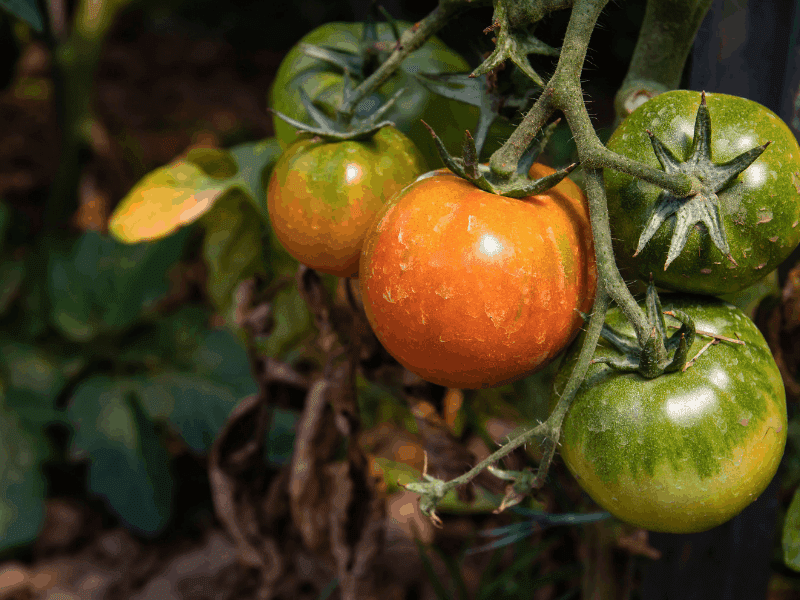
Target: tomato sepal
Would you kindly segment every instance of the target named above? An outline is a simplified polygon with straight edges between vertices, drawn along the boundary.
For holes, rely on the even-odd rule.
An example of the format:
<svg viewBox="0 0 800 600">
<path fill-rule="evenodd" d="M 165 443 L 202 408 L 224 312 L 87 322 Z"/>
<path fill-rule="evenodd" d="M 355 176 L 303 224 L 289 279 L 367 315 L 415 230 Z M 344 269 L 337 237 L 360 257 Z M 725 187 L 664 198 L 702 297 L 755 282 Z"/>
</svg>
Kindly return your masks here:
<svg viewBox="0 0 800 600">
<path fill-rule="evenodd" d="M 621 333 L 604 323 L 600 335 L 621 356 L 602 356 L 591 360 L 591 364 L 605 364 L 619 373 L 637 373 L 648 379 L 685 369 L 687 363 L 689 350 L 694 342 L 696 331 L 695 323 L 689 315 L 678 309 L 664 312 L 652 279 L 647 289 L 646 304 L 647 319 L 652 333 L 641 347 L 635 338 Z M 681 323 L 679 328 L 672 336 L 668 335 L 664 317 L 665 313 Z M 589 316 L 581 312 L 583 319 L 588 323 Z"/>
<path fill-rule="evenodd" d="M 511 198 L 520 199 L 542 193 L 555 186 L 567 177 L 580 163 L 575 163 L 540 178 L 531 179 L 529 175 L 530 168 L 542 150 L 558 122 L 554 122 L 544 129 L 540 138 L 534 141 L 521 158 L 514 174 L 510 178 L 496 176 L 488 166 L 479 162 L 479 153 L 474 139 L 469 130 L 465 130 L 462 149 L 463 157 L 454 157 L 447 150 L 444 144 L 432 127 L 422 121 L 431 134 L 442 161 L 447 168 L 459 177 L 468 181 L 480 189 L 486 192 Z"/>
<path fill-rule="evenodd" d="M 711 150 L 711 121 L 704 91 L 702 94 L 695 121 L 694 134 L 689 156 L 684 162 L 675 156 L 650 130 L 646 131 L 656 157 L 666 173 L 682 172 L 692 177 L 700 184 L 698 193 L 680 198 L 665 190 L 655 204 L 645 227 L 640 237 L 634 257 L 640 253 L 669 217 L 675 216 L 675 224 L 664 268 L 665 271 L 684 249 L 690 233 L 696 224 L 703 223 L 714 245 L 730 260 L 736 265 L 730 251 L 720 211 L 720 202 L 717 193 L 734 181 L 739 175 L 761 156 L 771 142 L 755 147 L 724 163 L 717 164 L 713 162 Z"/>
<path fill-rule="evenodd" d="M 310 125 L 297 120 L 271 108 L 267 109 L 287 123 L 294 126 L 298 131 L 318 136 L 328 141 L 362 140 L 372 136 L 384 127 L 393 127 L 394 123 L 388 120 L 379 121 L 392 107 L 405 90 L 401 88 L 376 111 L 363 119 L 354 118 L 346 123 L 331 118 L 313 104 L 311 99 L 301 86 L 299 91 L 302 102 L 309 116 L 316 122 L 316 126 Z M 346 72 L 343 90 L 346 102 L 352 90 L 349 84 L 349 77 Z"/>
</svg>

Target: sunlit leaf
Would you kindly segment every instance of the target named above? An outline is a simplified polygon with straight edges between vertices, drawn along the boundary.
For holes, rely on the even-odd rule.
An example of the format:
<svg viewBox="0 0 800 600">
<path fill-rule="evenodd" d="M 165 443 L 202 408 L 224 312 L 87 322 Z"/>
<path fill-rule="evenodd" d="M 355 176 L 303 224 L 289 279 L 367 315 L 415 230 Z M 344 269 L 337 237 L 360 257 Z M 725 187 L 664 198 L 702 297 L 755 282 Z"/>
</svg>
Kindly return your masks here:
<svg viewBox="0 0 800 600">
<path fill-rule="evenodd" d="M 192 149 L 185 158 L 177 160 L 148 174 L 134 186 L 116 208 L 109 224 L 109 232 L 119 240 L 128 243 L 159 239 L 172 233 L 179 228 L 195 221 L 210 211 L 217 201 L 224 193 L 237 189 L 244 193 L 260 216 L 267 218 L 266 203 L 263 186 L 264 175 L 280 154 L 280 148 L 276 140 L 270 139 L 244 144 L 228 150 L 208 148 Z"/>
</svg>

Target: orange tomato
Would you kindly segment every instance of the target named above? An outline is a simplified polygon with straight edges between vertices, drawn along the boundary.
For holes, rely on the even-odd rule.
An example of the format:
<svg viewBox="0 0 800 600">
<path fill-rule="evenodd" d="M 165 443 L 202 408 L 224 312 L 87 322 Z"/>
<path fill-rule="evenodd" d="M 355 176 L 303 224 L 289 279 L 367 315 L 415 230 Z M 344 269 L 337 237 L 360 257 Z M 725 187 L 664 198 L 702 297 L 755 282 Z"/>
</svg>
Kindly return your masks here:
<svg viewBox="0 0 800 600">
<path fill-rule="evenodd" d="M 583 322 L 577 311 L 589 311 L 597 285 L 588 205 L 579 187 L 567 178 L 545 193 L 518 200 L 487 193 L 445 169 L 427 173 L 390 200 L 378 214 L 366 234 L 360 266 L 360 287 L 367 317 L 380 342 L 404 366 L 430 382 L 454 388 L 484 388 L 508 383 L 540 370 L 567 346 Z M 553 173 L 551 168 L 536 163 L 530 171 L 533 178 Z"/>
</svg>

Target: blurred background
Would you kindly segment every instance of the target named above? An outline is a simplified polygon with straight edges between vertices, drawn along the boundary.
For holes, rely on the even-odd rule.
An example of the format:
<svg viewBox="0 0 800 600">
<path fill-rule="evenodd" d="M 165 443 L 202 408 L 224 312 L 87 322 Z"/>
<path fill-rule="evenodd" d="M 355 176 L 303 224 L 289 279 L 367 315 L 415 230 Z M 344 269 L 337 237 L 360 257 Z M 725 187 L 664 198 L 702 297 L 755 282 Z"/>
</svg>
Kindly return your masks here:
<svg viewBox="0 0 800 600">
<path fill-rule="evenodd" d="M 282 58 L 304 34 L 329 21 L 364 21 L 370 10 L 369 0 L 299 0 L 295 2 L 100 0 L 46 3 L 52 16 L 38 32 L 24 1 L 0 12 L 0 518 L 0 599 L 243 599 L 247 598 L 520 599 L 800 598 L 800 577 L 782 559 L 782 525 L 800 475 L 800 433 L 793 419 L 782 471 L 760 500 L 727 525 L 697 536 L 652 535 L 610 519 L 583 493 L 557 458 L 546 486 L 516 510 L 492 514 L 504 492 L 503 482 L 487 474 L 442 505 L 443 528 L 437 529 L 419 513 L 415 497 L 397 484 L 420 476 L 425 451 L 433 474 L 449 479 L 482 458 L 517 428 L 546 417 L 551 369 L 516 384 L 482 392 L 445 390 L 408 376 L 358 324 L 345 283 L 302 270 L 274 245 L 245 195 L 259 196 L 260 177 L 220 200 L 214 226 L 191 225 L 157 242 L 124 246 L 107 235 L 108 218 L 121 199 L 146 175 L 198 149 L 220 160 L 213 150 L 258 144 L 274 134 L 266 96 Z M 789 0 L 766 3 L 714 0 L 684 74 L 683 87 L 745 96 L 770 107 L 799 133 L 800 9 Z M 644 12 L 643 2 L 609 3 L 593 35 L 583 78 L 587 105 L 602 140 L 614 128 L 614 95 L 622 82 Z M 797 413 L 799 273 L 793 257 L 774 276 L 742 299 L 773 347 L 786 380 L 790 419 Z M 438 34 L 474 67 L 494 45 L 483 31 L 491 22 L 491 7 L 467 11 Z M 353 374 L 333 359 L 359 343 L 358 397 L 315 404 L 314 383 L 320 376 L 343 388 Z M 435 7 L 430 0 L 386 0 L 382 6 L 395 18 L 415 22 Z M 575 158 L 570 132 L 564 126 L 555 132 L 544 159 L 560 167 Z M 537 37 L 558 47 L 570 13 L 559 10 L 537 26 Z M 514 471 L 536 463 L 537 447 L 512 453 L 504 467 Z M 552 58 L 531 57 L 535 69 L 546 76 L 556 65 Z M 262 251 L 248 254 L 234 243 L 242 239 L 264 241 Z"/>
</svg>

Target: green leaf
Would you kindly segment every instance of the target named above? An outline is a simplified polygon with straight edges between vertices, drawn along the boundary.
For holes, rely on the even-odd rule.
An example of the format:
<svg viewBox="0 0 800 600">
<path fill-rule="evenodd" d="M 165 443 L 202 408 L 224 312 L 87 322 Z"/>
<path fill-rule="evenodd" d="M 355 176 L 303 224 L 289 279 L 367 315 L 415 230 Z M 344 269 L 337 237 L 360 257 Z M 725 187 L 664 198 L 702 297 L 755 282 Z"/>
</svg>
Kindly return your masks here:
<svg viewBox="0 0 800 600">
<path fill-rule="evenodd" d="M 257 273 L 266 274 L 267 268 L 264 252 L 266 228 L 263 220 L 254 208 L 252 203 L 240 189 L 233 189 L 219 200 L 213 211 L 204 219 L 205 235 L 203 245 L 203 253 L 209 270 L 207 285 L 207 289 L 212 301 L 219 312 L 226 312 L 233 300 L 232 295 L 240 281 L 251 277 Z"/>
<path fill-rule="evenodd" d="M 792 569 L 800 572 L 800 487 L 795 492 L 786 515 L 783 527 L 782 542 L 783 556 L 785 564 Z"/>
<path fill-rule="evenodd" d="M 194 371 L 217 383 L 223 384 L 231 388 L 238 399 L 257 392 L 258 387 L 252 375 L 249 357 L 246 350 L 236 336 L 227 329 L 216 329 L 205 332 L 203 341 L 194 353 L 193 358 Z"/>
<path fill-rule="evenodd" d="M 32 346 L 14 342 L 2 342 L 0 346 L 0 364 L 2 368 L 2 378 L 5 385 L 5 404 L 28 426 L 33 430 L 39 430 L 51 423 L 62 419 L 61 412 L 56 409 L 55 404 L 56 399 L 68 380 L 54 362 L 41 351 Z"/>
<path fill-rule="evenodd" d="M 277 293 L 272 303 L 272 312 L 274 320 L 274 325 L 270 335 L 266 339 L 259 341 L 259 350 L 269 357 L 285 360 L 288 354 L 296 349 L 298 342 L 312 334 L 313 330 L 313 325 L 308 306 L 301 296 L 296 285 L 292 285 Z"/>
<path fill-rule="evenodd" d="M 20 419 L 0 402 L 0 550 L 31 542 L 38 534 L 44 519 L 44 499 L 46 488 L 46 482 L 40 468 L 41 464 L 47 457 L 49 449 L 46 439 L 41 435 L 35 435 L 22 426 Z"/>
<path fill-rule="evenodd" d="M 166 417 L 187 445 L 196 452 L 205 453 L 209 451 L 219 431 L 223 426 L 239 399 L 232 388 L 189 373 L 165 373 L 150 380 L 142 387 L 140 392 L 144 409 L 153 416 Z"/>
<path fill-rule="evenodd" d="M 97 376 L 88 379 L 78 386 L 68 409 L 68 415 L 75 431 L 72 442 L 72 455 L 79 458 L 86 456 L 90 461 L 89 485 L 92 491 L 105 500 L 110 510 L 116 514 L 126 526 L 141 534 L 152 535 L 161 532 L 170 518 L 173 489 L 173 482 L 169 470 L 169 456 L 159 440 L 153 424 L 129 398 L 130 383 L 105 376 Z"/>
<path fill-rule="evenodd" d="M 43 31 L 43 19 L 38 7 L 36 0 L 0 0 L 0 4 L 11 14 L 29 24 L 36 31 L 40 33 Z"/>
<path fill-rule="evenodd" d="M 131 378 L 131 387 L 139 397 L 142 408 L 153 419 L 162 419 L 169 422 L 190 448 L 199 453 L 207 452 L 235 405 L 241 398 L 257 392 L 258 387 L 251 373 L 248 354 L 234 334 L 224 328 L 202 332 L 192 332 L 182 343 L 180 362 L 188 366 L 186 371 L 169 370 L 149 377 Z"/>
<path fill-rule="evenodd" d="M 198 219 L 210 211 L 224 194 L 237 189 L 247 197 L 259 215 L 267 220 L 266 199 L 264 189 L 265 172 L 271 168 L 281 151 L 276 139 L 270 139 L 239 145 L 229 150 L 213 149 L 192 149 L 185 159 L 179 159 L 150 173 L 137 183 L 115 209 L 109 224 L 109 231 L 116 238 L 126 243 L 159 239 Z"/>
<path fill-rule="evenodd" d="M 181 256 L 187 236 L 185 231 L 155 243 L 128 245 L 89 230 L 80 237 L 68 257 L 54 253 L 49 263 L 47 289 L 52 307 L 51 317 L 54 325 L 73 341 L 88 341 L 102 332 L 118 333 L 134 323 L 168 291 L 167 272 Z"/>
</svg>

